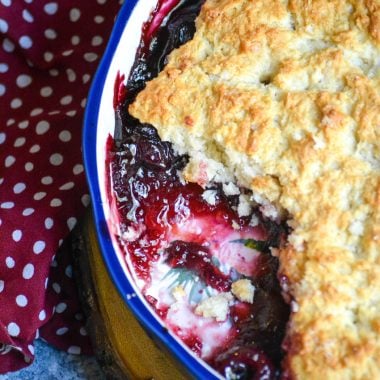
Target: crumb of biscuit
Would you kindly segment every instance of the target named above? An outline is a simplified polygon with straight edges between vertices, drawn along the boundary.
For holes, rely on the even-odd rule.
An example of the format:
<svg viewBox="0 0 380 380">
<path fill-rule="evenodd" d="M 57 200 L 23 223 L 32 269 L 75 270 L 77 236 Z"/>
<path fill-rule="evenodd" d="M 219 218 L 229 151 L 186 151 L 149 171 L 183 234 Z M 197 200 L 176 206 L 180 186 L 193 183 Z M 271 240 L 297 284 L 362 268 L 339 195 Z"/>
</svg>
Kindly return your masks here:
<svg viewBox="0 0 380 380">
<path fill-rule="evenodd" d="M 279 212 L 277 208 L 273 205 L 269 203 L 266 202 L 259 208 L 262 214 L 270 219 L 275 220 L 279 217 Z"/>
<path fill-rule="evenodd" d="M 253 303 L 255 290 L 255 287 L 249 279 L 240 279 L 240 280 L 233 282 L 231 287 L 231 291 L 234 296 L 239 300 L 243 302 Z"/>
<path fill-rule="evenodd" d="M 228 315 L 229 309 L 229 305 L 233 298 L 232 294 L 228 292 L 220 293 L 214 296 L 205 299 L 200 303 L 199 303 L 195 309 L 195 313 L 202 316 L 206 318 L 215 318 L 219 322 L 225 321 Z"/>
<path fill-rule="evenodd" d="M 232 226 L 235 230 L 239 230 L 240 229 L 240 225 L 234 220 L 232 220 Z"/>
<path fill-rule="evenodd" d="M 216 190 L 208 189 L 209 190 L 205 190 L 202 194 L 202 198 L 209 204 L 213 206 L 216 205 L 217 199 L 217 192 Z"/>
<path fill-rule="evenodd" d="M 252 207 L 251 204 L 250 198 L 249 196 L 244 194 L 240 194 L 239 198 L 238 209 L 237 207 L 238 215 L 241 217 L 250 215 Z"/>
<path fill-rule="evenodd" d="M 259 219 L 256 215 L 252 215 L 251 219 L 249 223 L 250 226 L 254 227 L 258 225 L 259 223 Z"/>
<path fill-rule="evenodd" d="M 223 188 L 223 192 L 228 196 L 233 195 L 239 195 L 240 193 L 240 191 L 238 187 L 232 182 L 227 182 L 229 183 L 223 183 L 222 188 Z"/>
</svg>

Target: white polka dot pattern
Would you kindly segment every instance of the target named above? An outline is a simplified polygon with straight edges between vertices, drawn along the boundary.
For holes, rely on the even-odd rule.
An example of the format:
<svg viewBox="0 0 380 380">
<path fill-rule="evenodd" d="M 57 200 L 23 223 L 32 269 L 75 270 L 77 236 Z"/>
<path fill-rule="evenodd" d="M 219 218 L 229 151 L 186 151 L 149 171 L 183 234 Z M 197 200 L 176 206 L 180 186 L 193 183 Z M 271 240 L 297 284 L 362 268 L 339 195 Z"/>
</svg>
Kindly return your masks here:
<svg viewBox="0 0 380 380">
<path fill-rule="evenodd" d="M 11 166 L 15 163 L 16 159 L 14 156 L 7 156 L 5 160 L 5 167 L 7 167 L 7 168 Z"/>
<path fill-rule="evenodd" d="M 26 297 L 26 296 L 21 294 L 16 297 L 16 303 L 19 307 L 23 307 L 27 306 L 28 302 L 27 298 Z"/>
<path fill-rule="evenodd" d="M 41 87 L 40 94 L 43 97 L 48 97 L 52 95 L 53 91 L 53 90 L 50 86 L 46 86 L 42 88 Z"/>
<path fill-rule="evenodd" d="M 8 71 L 9 67 L 6 63 L 0 63 L 0 73 L 6 73 Z"/>
<path fill-rule="evenodd" d="M 15 140 L 14 145 L 14 147 L 20 147 L 24 145 L 26 141 L 26 138 L 24 137 L 19 137 Z M 20 123 L 19 126 L 20 128 Z"/>
<path fill-rule="evenodd" d="M 80 334 L 83 336 L 87 336 L 88 335 L 87 331 L 85 327 L 81 327 L 80 330 Z"/>
<path fill-rule="evenodd" d="M 44 241 L 36 241 L 33 246 L 33 251 L 35 254 L 39 254 L 44 250 L 46 245 Z"/>
<path fill-rule="evenodd" d="M 42 199 L 46 197 L 45 196 L 48 194 L 45 192 L 39 192 L 35 194 L 34 195 L 33 197 L 35 201 L 36 199 L 37 201 Z"/>
<path fill-rule="evenodd" d="M 15 47 L 14 43 L 10 40 L 7 38 L 6 37 L 3 41 L 3 50 L 8 53 L 10 53 L 14 51 Z"/>
<path fill-rule="evenodd" d="M 29 216 L 31 215 L 36 211 L 32 208 L 27 208 L 23 210 L 22 215 L 25 216 Z"/>
<path fill-rule="evenodd" d="M 0 320 L 4 328 L 0 335 L 0 342 L 16 346 L 10 350 L 12 369 L 23 367 L 32 361 L 34 353 L 32 337 L 41 335 L 44 339 L 73 354 L 91 353 L 90 345 L 75 291 L 71 261 L 64 239 L 78 222 L 90 201 L 86 185 L 82 161 L 81 142 L 81 128 L 84 108 L 90 83 L 104 49 L 119 6 L 118 0 L 73 1 L 39 0 L 0 0 L 0 163 L 0 236 L 5 238 L 0 239 L 0 294 L 7 307 L 0 308 Z M 10 370 L 4 363 L 0 354 L 0 373 Z"/>
<path fill-rule="evenodd" d="M 55 154 L 51 155 L 49 160 L 52 165 L 57 166 L 61 165 L 63 161 L 63 157 L 62 155 L 58 153 L 53 153 Z"/>
<path fill-rule="evenodd" d="M 32 278 L 34 274 L 34 265 L 30 263 L 29 263 L 27 264 L 26 264 L 23 270 L 23 271 L 22 275 L 24 279 L 28 280 Z"/>
<path fill-rule="evenodd" d="M 28 345 L 28 348 L 31 354 L 34 355 L 34 346 L 32 345 Z"/>
<path fill-rule="evenodd" d="M 77 22 L 79 19 L 81 15 L 81 13 L 79 9 L 78 8 L 74 8 L 70 10 L 70 21 L 75 22 Z"/>
<path fill-rule="evenodd" d="M 34 164 L 30 162 L 27 162 L 25 165 L 25 170 L 28 172 L 32 171 L 34 167 Z"/>
<path fill-rule="evenodd" d="M 12 322 L 8 324 L 7 328 L 9 335 L 13 337 L 17 337 L 20 333 L 20 328 L 16 323 Z"/>
<path fill-rule="evenodd" d="M 16 242 L 20 241 L 22 236 L 22 234 L 21 230 L 16 230 L 14 231 L 13 231 L 12 235 L 12 239 Z"/>
<path fill-rule="evenodd" d="M 4 202 L 0 204 L 0 208 L 5 209 L 12 209 L 14 207 L 14 203 L 12 202 Z"/>
<path fill-rule="evenodd" d="M 67 306 L 68 305 L 64 303 L 60 303 L 56 306 L 55 311 L 57 313 L 62 313 L 66 310 Z"/>
<path fill-rule="evenodd" d="M 72 137 L 71 132 L 67 130 L 62 130 L 64 131 L 61 131 L 59 135 L 59 139 L 63 142 L 68 142 L 70 141 Z M 5 141 L 5 136 L 4 139 Z"/>
<path fill-rule="evenodd" d="M 19 39 L 19 43 L 22 48 L 27 49 L 31 48 L 33 44 L 33 42 L 30 37 L 26 36 L 23 36 Z"/>
<path fill-rule="evenodd" d="M 13 188 L 13 192 L 16 194 L 20 194 L 22 192 L 26 189 L 26 185 L 23 183 L 17 183 Z"/>
<path fill-rule="evenodd" d="M 42 120 L 38 122 L 36 128 L 36 132 L 39 136 L 40 135 L 44 134 L 49 130 L 50 126 L 49 122 L 45 121 L 46 120 Z"/>
<path fill-rule="evenodd" d="M 73 354 L 80 354 L 81 352 L 81 348 L 77 346 L 70 346 L 67 351 L 68 353 Z"/>
<path fill-rule="evenodd" d="M 54 224 L 54 223 L 53 219 L 48 217 L 47 219 L 46 217 L 44 224 L 46 229 L 48 229 L 48 230 L 52 228 Z"/>
<path fill-rule="evenodd" d="M 8 23 L 4 20 L 0 18 L 0 32 L 3 33 L 7 33 L 8 29 Z"/>
<path fill-rule="evenodd" d="M 14 268 L 15 264 L 15 262 L 13 258 L 11 257 L 7 257 L 5 261 L 7 267 L 11 269 L 12 268 Z"/>
<path fill-rule="evenodd" d="M 55 30 L 49 28 L 44 31 L 44 34 L 47 39 L 49 39 L 53 40 L 57 38 L 57 34 Z"/>
<path fill-rule="evenodd" d="M 54 2 L 50 2 L 52 3 L 48 3 L 44 6 L 44 10 L 47 14 L 52 15 L 56 13 L 58 9 L 58 4 Z"/>
<path fill-rule="evenodd" d="M 21 129 L 24 129 L 28 127 L 29 125 L 29 121 L 27 120 L 23 120 L 25 121 L 22 121 L 18 123 L 18 127 Z"/>
<path fill-rule="evenodd" d="M 43 321 L 44 320 L 46 319 L 46 314 L 45 310 L 41 310 L 38 316 L 39 320 Z"/>
<path fill-rule="evenodd" d="M 34 22 L 34 18 L 32 14 L 26 9 L 25 8 L 22 12 L 22 15 L 23 19 L 29 23 L 30 23 Z"/>
<path fill-rule="evenodd" d="M 53 178 L 50 176 L 46 176 L 41 178 L 41 183 L 45 185 L 49 185 L 53 183 Z"/>
<path fill-rule="evenodd" d="M 59 328 L 56 332 L 57 335 L 62 335 L 68 332 L 70 330 L 66 327 L 61 327 L 63 328 Z"/>
<path fill-rule="evenodd" d="M 24 88 L 30 85 L 32 81 L 32 78 L 28 75 L 24 74 L 20 74 L 17 78 L 16 81 L 16 85 L 20 88 Z"/>
</svg>

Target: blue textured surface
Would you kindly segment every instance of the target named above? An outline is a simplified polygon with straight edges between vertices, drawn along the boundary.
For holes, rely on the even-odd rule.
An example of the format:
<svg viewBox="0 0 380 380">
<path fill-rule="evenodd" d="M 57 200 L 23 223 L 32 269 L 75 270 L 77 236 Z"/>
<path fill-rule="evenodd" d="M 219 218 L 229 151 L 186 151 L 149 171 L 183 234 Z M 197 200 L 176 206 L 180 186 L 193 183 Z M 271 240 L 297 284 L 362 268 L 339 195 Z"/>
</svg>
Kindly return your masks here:
<svg viewBox="0 0 380 380">
<path fill-rule="evenodd" d="M 86 380 L 105 380 L 105 377 L 95 359 L 91 357 L 72 355 L 66 353 L 55 349 L 43 342 L 39 340 L 35 342 L 35 361 L 28 367 L 16 372 L 0 375 L 0 380 Z"/>
</svg>

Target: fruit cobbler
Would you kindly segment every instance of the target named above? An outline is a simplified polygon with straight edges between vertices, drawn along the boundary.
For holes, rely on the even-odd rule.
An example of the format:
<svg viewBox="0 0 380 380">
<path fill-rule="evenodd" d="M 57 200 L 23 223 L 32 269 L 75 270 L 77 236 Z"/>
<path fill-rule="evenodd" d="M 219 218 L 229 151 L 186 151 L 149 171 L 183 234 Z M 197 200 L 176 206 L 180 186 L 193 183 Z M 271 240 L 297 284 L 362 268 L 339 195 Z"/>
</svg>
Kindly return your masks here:
<svg viewBox="0 0 380 380">
<path fill-rule="evenodd" d="M 150 20 L 145 24 L 135 63 L 128 77 L 118 76 L 115 85 L 116 131 L 109 144 L 111 161 L 109 173 L 119 220 L 118 240 L 143 296 L 168 327 L 197 355 L 228 379 L 321 379 L 367 379 L 380 377 L 380 302 L 380 144 L 380 61 L 379 4 L 374 0 L 273 0 L 264 2 L 248 0 L 160 1 Z"/>
</svg>

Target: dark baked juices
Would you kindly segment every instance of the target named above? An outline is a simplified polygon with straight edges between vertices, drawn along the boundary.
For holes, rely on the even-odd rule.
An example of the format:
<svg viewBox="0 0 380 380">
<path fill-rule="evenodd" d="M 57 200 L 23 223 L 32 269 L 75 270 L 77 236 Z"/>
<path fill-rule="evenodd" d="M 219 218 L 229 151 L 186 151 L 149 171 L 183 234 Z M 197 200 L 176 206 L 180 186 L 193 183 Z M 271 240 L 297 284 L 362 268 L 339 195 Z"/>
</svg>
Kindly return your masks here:
<svg viewBox="0 0 380 380">
<path fill-rule="evenodd" d="M 221 184 L 205 189 L 197 184 L 184 182 L 180 172 L 186 164 L 188 157 L 176 153 L 169 142 L 161 141 L 153 126 L 140 123 L 128 114 L 128 107 L 148 80 L 153 79 L 165 65 L 167 56 L 172 50 L 190 39 L 195 31 L 194 22 L 202 4 L 202 0 L 168 1 L 161 0 L 149 21 L 144 26 L 141 41 L 131 73 L 125 86 L 122 77 L 116 79 L 114 100 L 116 120 L 115 136 L 109 143 L 110 176 L 112 197 L 115 201 L 121 222 L 118 240 L 126 254 L 126 260 L 133 269 L 136 281 L 146 299 L 171 330 L 193 351 L 228 379 L 275 379 L 280 377 L 281 347 L 290 310 L 283 300 L 277 277 L 278 262 L 269 249 L 278 247 L 287 235 L 285 226 L 267 219 L 254 207 L 247 213 L 238 213 L 240 195 L 248 194 L 247 190 L 235 188 L 229 191 Z M 249 284 L 253 301 L 245 298 L 237 290 L 236 284 Z"/>
</svg>

